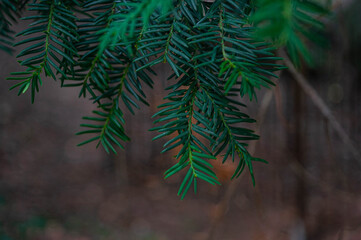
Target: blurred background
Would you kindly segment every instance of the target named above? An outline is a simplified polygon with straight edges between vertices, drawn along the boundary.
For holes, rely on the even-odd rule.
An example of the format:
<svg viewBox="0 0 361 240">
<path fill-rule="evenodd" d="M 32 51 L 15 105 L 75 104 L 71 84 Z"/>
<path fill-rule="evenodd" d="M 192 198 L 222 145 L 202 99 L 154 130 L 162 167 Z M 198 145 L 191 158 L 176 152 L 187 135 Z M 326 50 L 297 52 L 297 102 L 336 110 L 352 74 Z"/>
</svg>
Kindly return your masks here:
<svg viewBox="0 0 361 240">
<path fill-rule="evenodd" d="M 162 90 L 167 84 L 166 79 L 170 71 L 166 66 L 159 66 L 154 90 L 147 89 L 151 107 L 144 107 L 133 116 L 127 114 L 126 129 L 132 140 L 118 155 L 107 155 L 102 148 L 95 149 L 95 144 L 76 147 L 84 138 L 73 135 L 80 130 L 81 117 L 90 114 L 94 107 L 88 99 L 77 99 L 79 88 L 59 88 L 60 82 L 45 81 L 32 106 L 29 95 L 18 97 L 15 91 L 8 90 L 12 83 L 4 80 L 11 72 L 20 70 L 14 57 L 1 52 L 0 59 L 0 71 L 2 82 L 0 90 L 0 240 L 28 239 L 61 240 L 185 240 L 209 240 L 213 239 L 230 240 L 361 240 L 361 159 L 356 157 L 352 148 L 338 136 L 329 122 L 296 82 L 293 75 L 284 70 L 274 89 L 259 91 L 257 102 L 247 102 L 249 115 L 257 119 L 264 119 L 259 126 L 253 125 L 254 129 L 260 128 L 260 140 L 256 142 L 254 156 L 266 159 L 270 164 L 255 163 L 256 187 L 253 187 L 248 171 L 244 173 L 237 181 L 229 181 L 235 167 L 231 164 L 215 164 L 216 172 L 223 185 L 215 187 L 201 182 L 197 196 L 190 191 L 182 202 L 176 195 L 182 176 L 175 176 L 165 181 L 162 176 L 163 172 L 174 163 L 172 153 L 160 155 L 165 140 L 151 142 L 156 133 L 147 131 L 152 127 L 152 117 L 166 93 Z M 361 145 L 361 0 L 341 1 L 335 5 L 335 14 L 326 22 L 329 45 L 328 49 L 313 49 L 316 65 L 311 68 L 304 68 L 300 71 L 325 102 L 359 153 Z M 24 29 L 26 23 L 20 23 L 15 29 Z"/>
</svg>

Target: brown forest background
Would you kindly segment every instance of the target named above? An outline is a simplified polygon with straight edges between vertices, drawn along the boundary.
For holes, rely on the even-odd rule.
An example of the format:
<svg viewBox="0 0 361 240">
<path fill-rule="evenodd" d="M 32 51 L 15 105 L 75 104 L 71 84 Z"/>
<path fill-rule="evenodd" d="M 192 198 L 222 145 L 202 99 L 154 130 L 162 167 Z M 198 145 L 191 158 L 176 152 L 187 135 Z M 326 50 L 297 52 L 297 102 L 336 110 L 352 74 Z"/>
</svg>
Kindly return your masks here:
<svg viewBox="0 0 361 240">
<path fill-rule="evenodd" d="M 247 102 L 249 115 L 257 119 L 264 97 L 272 96 L 260 127 L 260 139 L 255 147 L 255 156 L 268 160 L 268 165 L 255 163 L 256 188 L 252 186 L 248 171 L 232 184 L 230 178 L 235 166 L 230 164 L 215 166 L 223 186 L 217 187 L 202 183 L 198 195 L 189 192 L 185 200 L 180 201 L 176 194 L 180 181 L 180 176 L 164 181 L 161 174 L 173 163 L 172 153 L 159 155 L 164 141 L 151 142 L 155 134 L 147 130 L 152 127 L 152 117 L 165 94 L 166 78 L 170 71 L 166 66 L 158 66 L 154 90 L 147 89 L 151 107 L 144 106 L 135 115 L 127 114 L 126 129 L 132 140 L 118 155 L 107 155 L 103 149 L 96 149 L 94 144 L 76 147 L 83 139 L 73 134 L 80 130 L 81 117 L 90 114 L 94 107 L 87 99 L 77 99 L 79 88 L 59 88 L 59 82 L 45 81 L 32 106 L 29 96 L 18 97 L 15 91 L 7 91 L 12 84 L 4 80 L 10 72 L 19 70 L 15 57 L 0 53 L 0 71 L 2 82 L 0 90 L 0 239 L 89 240 L 93 239 L 158 240 L 201 240 L 210 239 L 233 240 L 361 240 L 361 159 L 355 158 L 314 104 L 302 90 L 288 71 L 283 72 L 274 89 L 258 91 L 258 102 Z M 330 46 L 326 49 L 313 49 L 317 65 L 313 68 L 303 68 L 301 72 L 324 100 L 360 152 L 361 143 L 361 2 L 357 0 L 353 3 L 342 2 L 337 6 L 335 14 L 327 23 L 327 36 Z M 25 25 L 18 24 L 16 30 L 24 29 Z M 266 93 L 273 90 L 273 96 Z"/>
</svg>

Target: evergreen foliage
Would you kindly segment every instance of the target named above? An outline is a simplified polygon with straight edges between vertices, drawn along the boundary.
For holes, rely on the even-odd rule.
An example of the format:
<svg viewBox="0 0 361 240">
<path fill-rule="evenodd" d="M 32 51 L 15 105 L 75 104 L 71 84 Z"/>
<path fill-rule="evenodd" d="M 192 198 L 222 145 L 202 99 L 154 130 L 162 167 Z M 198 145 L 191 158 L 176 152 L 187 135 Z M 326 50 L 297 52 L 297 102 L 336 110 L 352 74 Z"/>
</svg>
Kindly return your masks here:
<svg viewBox="0 0 361 240">
<path fill-rule="evenodd" d="M 315 43 L 316 33 L 323 28 L 318 16 L 327 13 L 319 4 L 308 0 L 181 0 L 34 0 L 27 3 L 26 10 L 28 14 L 21 20 L 30 21 L 29 27 L 16 35 L 23 37 L 13 45 L 22 47 L 22 51 L 17 55 L 20 65 L 25 66 L 23 71 L 13 73 L 8 79 L 16 82 L 12 89 L 17 87 L 19 95 L 30 90 L 32 103 L 42 83 L 43 74 L 47 77 L 61 80 L 61 87 L 78 87 L 80 97 L 88 97 L 97 106 L 90 117 L 84 117 L 83 131 L 77 133 L 89 135 L 89 139 L 78 145 L 95 141 L 107 151 L 116 153 L 116 146 L 123 148 L 123 143 L 130 140 L 125 131 L 123 112 L 127 109 L 131 114 L 143 104 L 148 105 L 143 85 L 153 86 L 154 65 L 166 62 L 174 72 L 168 77 L 169 85 L 165 103 L 159 106 L 160 110 L 154 115 L 157 126 L 150 130 L 160 132 L 154 139 L 166 137 L 167 141 L 162 152 L 177 149 L 176 163 L 165 172 L 165 179 L 182 171 L 185 175 L 178 192 L 182 199 L 192 186 L 196 193 L 198 181 L 203 180 L 213 185 L 220 184 L 210 164 L 222 154 L 221 161 L 237 161 L 238 165 L 232 178 L 238 177 L 247 167 L 254 181 L 252 162 L 265 160 L 252 157 L 247 150 L 247 142 L 259 138 L 248 126 L 255 121 L 244 112 L 245 105 L 234 99 L 238 96 L 256 99 L 256 89 L 273 86 L 271 77 L 277 77 L 274 72 L 283 68 L 275 62 L 281 59 L 275 55 L 276 48 L 286 46 L 291 57 L 300 66 L 302 55 L 308 62 L 310 58 L 304 39 L 308 38 Z M 12 38 L 10 25 L 26 1 L 9 1 L 1 0 L 1 36 L 6 40 L 0 39 L 2 49 L 10 52 L 9 44 Z"/>
<path fill-rule="evenodd" d="M 6 52 L 10 53 L 12 52 L 12 48 L 11 48 L 13 40 L 13 30 L 11 29 L 12 25 L 12 22 L 16 22 L 19 16 L 18 12 L 20 12 L 28 1 L 26 0 L 19 0 L 13 1 L 3 0 L 1 1 L 0 2 L 0 49 Z"/>
</svg>

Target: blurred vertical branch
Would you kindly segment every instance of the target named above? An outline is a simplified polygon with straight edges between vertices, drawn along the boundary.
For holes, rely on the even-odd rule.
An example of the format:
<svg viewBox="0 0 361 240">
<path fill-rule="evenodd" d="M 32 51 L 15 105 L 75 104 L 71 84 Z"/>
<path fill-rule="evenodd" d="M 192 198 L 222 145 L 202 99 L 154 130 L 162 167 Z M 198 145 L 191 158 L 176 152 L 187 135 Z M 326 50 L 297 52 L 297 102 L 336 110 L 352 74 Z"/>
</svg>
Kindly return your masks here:
<svg viewBox="0 0 361 240">
<path fill-rule="evenodd" d="M 338 122 L 334 116 L 329 108 L 313 87 L 309 84 L 305 77 L 297 70 L 290 60 L 287 55 L 284 51 L 280 51 L 280 55 L 283 59 L 284 64 L 288 69 L 288 70 L 304 92 L 315 105 L 325 118 L 326 118 L 330 125 L 335 131 L 339 136 L 345 145 L 349 150 L 352 154 L 361 167 L 361 155 L 359 151 L 343 128 Z"/>
<path fill-rule="evenodd" d="M 293 131 L 286 131 L 289 138 L 288 144 L 290 144 L 290 149 L 293 149 L 292 153 L 295 159 L 299 165 L 305 168 L 307 164 L 305 160 L 305 149 L 304 145 L 305 141 L 305 134 L 304 134 L 307 123 L 307 119 L 305 117 L 305 111 L 304 96 L 296 82 L 292 82 L 293 88 L 293 97 L 294 105 L 292 109 L 293 113 L 294 125 Z M 296 179 L 296 200 L 295 204 L 297 217 L 298 218 L 294 230 L 296 230 L 297 234 L 304 234 L 303 238 L 307 238 L 309 232 L 305 228 L 306 217 L 307 207 L 307 192 L 305 178 L 305 173 L 301 172 Z M 297 231 L 301 230 L 301 232 Z"/>
</svg>

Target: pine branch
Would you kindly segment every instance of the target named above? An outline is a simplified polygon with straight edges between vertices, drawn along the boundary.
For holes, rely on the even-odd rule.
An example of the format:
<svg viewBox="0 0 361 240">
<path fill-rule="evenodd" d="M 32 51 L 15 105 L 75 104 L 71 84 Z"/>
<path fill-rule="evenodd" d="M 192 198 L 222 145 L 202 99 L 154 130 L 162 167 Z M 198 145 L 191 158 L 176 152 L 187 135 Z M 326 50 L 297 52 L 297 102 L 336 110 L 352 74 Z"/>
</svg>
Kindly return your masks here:
<svg viewBox="0 0 361 240">
<path fill-rule="evenodd" d="M 200 122 L 204 123 L 196 109 L 196 103 L 199 92 L 196 75 L 194 74 L 190 84 L 187 90 L 181 90 L 178 92 L 182 95 L 176 98 L 172 98 L 172 92 L 167 98 L 173 100 L 162 106 L 163 107 L 167 107 L 153 116 L 166 116 L 155 121 L 155 123 L 172 120 L 161 127 L 154 128 L 150 130 L 157 130 L 162 133 L 153 139 L 156 139 L 170 135 L 174 133 L 178 133 L 178 135 L 164 144 L 164 148 L 163 153 L 182 145 L 181 149 L 176 156 L 178 162 L 165 172 L 165 179 L 179 172 L 188 166 L 188 170 L 179 188 L 178 195 L 181 195 L 181 199 L 183 199 L 193 182 L 195 193 L 197 190 L 197 179 L 201 179 L 213 185 L 220 184 L 215 174 L 211 169 L 212 165 L 208 163 L 205 159 L 216 159 L 213 155 L 194 133 L 197 133 L 204 136 L 198 129 L 202 128 L 199 126 Z M 193 123 L 195 119 L 199 123 Z M 180 104 L 177 103 L 179 98 Z"/>
<path fill-rule="evenodd" d="M 24 6 L 28 1 L 29 0 L 22 0 L 12 1 L 4 0 L 0 2 L 0 50 L 2 50 L 10 54 L 14 52 L 12 47 L 14 38 L 13 37 L 14 31 L 11 29 L 13 25 L 13 23 L 16 23 L 20 14 L 23 10 Z"/>
<path fill-rule="evenodd" d="M 121 101 L 122 101 L 130 112 L 134 114 L 132 105 L 137 108 L 140 107 L 126 94 L 126 90 L 135 98 L 143 103 L 147 104 L 144 98 L 145 96 L 140 86 L 140 82 L 135 82 L 133 77 L 137 78 L 135 61 L 136 55 L 125 56 L 124 62 L 119 60 L 112 54 L 120 53 L 119 57 L 122 57 L 126 53 L 133 52 L 137 52 L 140 40 L 141 40 L 144 32 L 144 27 L 140 32 L 136 41 L 132 43 L 133 50 L 128 51 L 120 45 L 112 51 L 105 49 L 103 53 L 98 52 L 93 62 L 101 59 L 97 56 L 109 56 L 114 60 L 107 63 L 107 76 L 115 78 L 115 81 L 108 81 L 106 86 L 102 89 L 96 89 L 100 92 L 99 96 L 95 97 L 94 101 L 99 103 L 98 107 L 108 112 L 101 118 L 93 118 L 85 117 L 82 119 L 96 121 L 100 124 L 98 125 L 83 124 L 80 126 L 97 129 L 98 130 L 87 130 L 79 132 L 78 134 L 97 134 L 97 136 L 91 138 L 79 144 L 82 145 L 89 142 L 98 140 L 97 147 L 101 144 L 108 153 L 111 151 L 116 153 L 116 151 L 112 145 L 111 142 L 123 148 L 119 140 L 126 141 L 130 141 L 129 137 L 125 134 L 123 126 L 125 123 L 124 119 L 122 118 L 123 114 L 119 105 Z M 151 81 L 144 72 L 139 72 L 138 74 L 140 78 L 150 85 L 151 85 Z M 103 104 L 99 102 L 107 99 L 112 99 L 111 103 Z M 132 89 L 131 84 L 136 88 L 140 95 Z M 92 112 L 96 114 L 101 114 L 97 111 Z M 109 85 L 115 85 L 114 87 Z M 90 70 L 95 70 L 91 68 Z"/>
<path fill-rule="evenodd" d="M 218 229 L 227 213 L 230 203 L 234 196 L 237 191 L 241 181 L 241 179 L 237 179 L 231 182 L 230 182 L 226 189 L 226 190 L 221 199 L 217 205 L 217 214 L 211 220 L 204 239 L 207 240 L 211 240 L 216 239 L 216 230 Z M 261 128 L 272 99 L 273 97 L 273 92 L 268 90 L 262 99 L 259 110 L 257 115 L 258 123 L 255 132 L 258 133 L 260 132 Z M 249 147 L 249 151 L 251 154 L 255 153 L 257 141 L 252 141 Z"/>
<path fill-rule="evenodd" d="M 42 83 L 41 75 L 42 73 L 56 80 L 56 73 L 63 73 L 60 65 L 65 61 L 74 64 L 73 59 L 64 53 L 66 49 L 75 52 L 73 42 L 68 39 L 77 40 L 76 26 L 74 13 L 68 10 L 68 7 L 62 3 L 59 4 L 54 1 L 43 0 L 38 3 L 29 4 L 28 11 L 34 11 L 38 13 L 33 16 L 23 18 L 23 20 L 33 20 L 34 22 L 30 24 L 29 28 L 17 34 L 16 36 L 27 36 L 36 34 L 37 36 L 33 37 L 29 37 L 15 44 L 17 46 L 31 43 L 32 44 L 21 51 L 16 58 L 24 57 L 28 57 L 24 60 L 20 61 L 20 65 L 27 67 L 25 71 L 13 73 L 14 77 L 6 78 L 9 80 L 21 81 L 10 88 L 12 89 L 19 87 L 18 95 L 23 94 L 30 88 L 32 102 L 34 102 L 35 96 L 35 92 L 39 92 L 39 87 Z M 76 3 L 69 3 L 70 6 Z M 60 61 L 59 57 L 64 59 Z"/>
<path fill-rule="evenodd" d="M 130 39 L 135 35 L 135 30 L 139 20 L 142 19 L 142 25 L 147 27 L 150 17 L 159 6 L 163 12 L 167 12 L 171 9 L 172 1 L 168 0 L 143 0 L 145 1 L 134 2 L 130 3 L 126 1 L 115 2 L 118 10 L 112 18 L 112 19 L 116 19 L 110 23 L 109 28 L 102 31 L 103 34 L 99 46 L 99 52 L 103 52 L 108 47 L 112 48 L 120 41 L 126 42 Z"/>
<path fill-rule="evenodd" d="M 171 82 L 165 104 L 160 105 L 161 110 L 155 116 L 160 117 L 155 122 L 164 125 L 151 129 L 161 132 L 155 139 L 172 136 L 164 145 L 164 152 L 177 149 L 176 162 L 165 174 L 165 179 L 188 168 L 178 193 L 183 199 L 193 183 L 196 192 L 199 178 L 214 185 L 219 183 L 209 161 L 224 153 L 223 160 L 239 158 L 239 163 L 232 178 L 238 177 L 247 166 L 254 182 L 252 162 L 262 160 L 252 157 L 246 143 L 259 137 L 245 126 L 255 121 L 242 111 L 245 105 L 233 98 L 238 96 L 256 98 L 256 89 L 273 85 L 271 78 L 276 76 L 273 72 L 283 67 L 276 63 L 280 58 L 274 56 L 275 48 L 264 40 L 269 39 L 275 43 L 279 37 L 289 48 L 291 53 L 306 53 L 306 45 L 301 41 L 304 36 L 312 39 L 309 33 L 311 28 L 319 29 L 323 25 L 313 16 L 322 13 L 322 8 L 308 0 L 276 1 L 264 0 L 258 1 L 261 5 L 257 8 L 248 0 L 183 1 L 159 0 L 130 1 L 118 0 L 77 1 L 73 0 L 39 0 L 28 4 L 29 17 L 23 19 L 32 21 L 29 28 L 17 34 L 26 38 L 15 45 L 22 45 L 23 49 L 17 57 L 23 59 L 20 63 L 27 68 L 23 71 L 15 73 L 8 79 L 20 81 L 11 88 L 19 87 L 19 95 L 31 89 L 32 101 L 41 84 L 42 75 L 61 80 L 61 87 L 80 87 L 79 97 L 90 95 L 90 100 L 98 106 L 92 117 L 83 117 L 90 122 L 80 125 L 87 128 L 77 134 L 94 135 L 79 145 L 95 141 L 108 152 L 116 152 L 115 146 L 123 147 L 122 142 L 130 140 L 124 130 L 123 106 L 133 114 L 135 108 L 140 108 L 139 102 L 148 105 L 143 89 L 144 85 L 153 87 L 153 81 L 149 74 L 156 74 L 152 67 L 161 63 L 167 63 L 174 72 L 167 78 Z M 0 23 L 4 22 L 3 32 L 6 37 L 10 36 L 9 20 L 16 16 L 12 5 L 6 5 L 5 18 L 0 14 Z M 276 36 L 272 35 L 272 27 L 279 30 Z M 285 10 L 280 14 L 274 4 Z M 21 6 L 25 1 L 16 2 Z M 267 26 L 269 19 L 272 24 Z"/>
<path fill-rule="evenodd" d="M 228 148 L 225 155 L 224 155 L 222 163 L 226 161 L 230 154 L 232 158 L 232 162 L 234 163 L 235 153 L 239 156 L 240 160 L 238 165 L 231 179 L 239 177 L 243 170 L 246 164 L 248 167 L 254 184 L 255 181 L 253 173 L 252 162 L 253 159 L 245 148 L 244 144 L 239 140 L 254 140 L 258 139 L 258 136 L 254 134 L 252 130 L 245 129 L 245 128 L 234 127 L 230 126 L 235 123 L 244 122 L 250 123 L 255 121 L 250 118 L 245 114 L 235 111 L 236 109 L 227 110 L 227 106 L 217 104 L 211 96 L 206 89 L 202 88 L 208 99 L 212 104 L 214 113 L 220 120 L 219 125 L 212 129 L 217 137 L 211 145 L 213 146 L 213 150 L 217 150 L 215 154 L 216 156 L 223 151 L 227 144 Z M 218 131 L 217 132 L 218 128 L 223 130 L 222 132 Z M 213 130 L 217 129 L 216 131 Z"/>
<path fill-rule="evenodd" d="M 79 96 L 87 97 L 85 96 L 88 91 L 95 100 L 97 96 L 93 89 L 101 91 L 108 87 L 109 78 L 108 73 L 105 69 L 110 67 L 107 61 L 108 57 L 105 52 L 105 48 L 102 52 L 98 51 L 98 47 L 100 43 L 99 38 L 103 35 L 99 32 L 105 29 L 109 29 L 110 25 L 113 20 L 112 18 L 116 11 L 116 1 L 104 0 L 102 1 L 88 1 L 84 3 L 85 12 L 89 12 L 92 13 L 91 18 L 82 19 L 83 24 L 79 26 L 81 35 L 77 47 L 78 52 L 82 52 L 82 55 L 79 59 L 77 65 L 77 70 L 73 76 L 68 78 L 69 79 L 80 83 L 65 84 L 64 86 L 81 86 Z M 105 6 L 110 8 L 105 13 L 101 12 Z M 86 74 L 83 74 L 85 70 Z"/>
<path fill-rule="evenodd" d="M 307 44 L 312 44 L 317 46 L 323 46 L 327 44 L 321 33 L 324 28 L 323 23 L 318 19 L 322 16 L 327 16 L 330 12 L 316 1 L 312 0 L 294 0 L 290 1 L 278 0 L 260 0 L 258 3 L 258 8 L 251 17 L 251 20 L 256 27 L 255 37 L 273 42 L 277 47 L 286 46 L 292 61 L 297 66 L 301 66 L 301 60 L 304 59 L 310 66 L 313 62 L 312 57 Z"/>
</svg>

